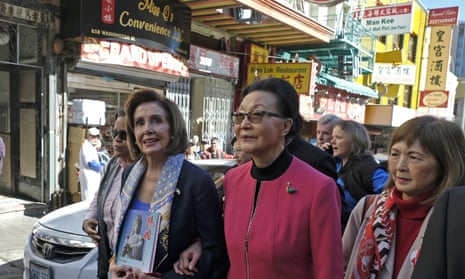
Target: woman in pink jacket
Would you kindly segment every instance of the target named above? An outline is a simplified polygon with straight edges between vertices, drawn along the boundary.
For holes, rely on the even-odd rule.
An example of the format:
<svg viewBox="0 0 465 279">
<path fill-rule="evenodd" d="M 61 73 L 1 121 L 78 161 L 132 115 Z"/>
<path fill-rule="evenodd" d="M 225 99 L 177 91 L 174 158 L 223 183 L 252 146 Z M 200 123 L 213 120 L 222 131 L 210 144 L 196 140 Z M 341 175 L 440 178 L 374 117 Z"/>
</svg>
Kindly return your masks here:
<svg viewBox="0 0 465 279">
<path fill-rule="evenodd" d="M 287 139 L 297 134 L 302 126 L 302 119 L 299 113 L 299 98 L 293 86 L 283 79 L 271 78 L 254 83 L 244 89 L 242 101 L 237 111 L 232 114 L 235 133 L 243 151 L 252 154 L 253 160 L 230 170 L 226 173 L 224 181 L 225 195 L 225 209 L 224 213 L 225 233 L 230 264 L 228 278 L 304 278 L 339 279 L 343 277 L 343 264 L 340 216 L 340 197 L 334 180 L 326 176 L 292 155 L 285 149 Z"/>
</svg>

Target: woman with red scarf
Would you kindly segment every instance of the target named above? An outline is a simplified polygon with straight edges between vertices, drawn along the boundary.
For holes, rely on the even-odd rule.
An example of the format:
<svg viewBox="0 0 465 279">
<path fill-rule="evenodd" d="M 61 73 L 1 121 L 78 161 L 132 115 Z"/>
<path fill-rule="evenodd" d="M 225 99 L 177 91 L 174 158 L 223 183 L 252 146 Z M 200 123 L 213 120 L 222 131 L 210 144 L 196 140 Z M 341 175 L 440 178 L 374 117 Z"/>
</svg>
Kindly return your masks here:
<svg viewBox="0 0 465 279">
<path fill-rule="evenodd" d="M 389 146 L 389 156 L 388 163 L 390 178 L 383 192 L 374 196 L 362 198 L 352 212 L 343 236 L 343 244 L 345 263 L 345 278 L 373 278 L 380 279 L 403 278 L 411 278 L 417 259 L 421 252 L 422 241 L 430 215 L 437 200 L 448 188 L 465 184 L 465 137 L 460 127 L 454 123 L 431 116 L 421 116 L 407 121 L 394 131 Z"/>
</svg>

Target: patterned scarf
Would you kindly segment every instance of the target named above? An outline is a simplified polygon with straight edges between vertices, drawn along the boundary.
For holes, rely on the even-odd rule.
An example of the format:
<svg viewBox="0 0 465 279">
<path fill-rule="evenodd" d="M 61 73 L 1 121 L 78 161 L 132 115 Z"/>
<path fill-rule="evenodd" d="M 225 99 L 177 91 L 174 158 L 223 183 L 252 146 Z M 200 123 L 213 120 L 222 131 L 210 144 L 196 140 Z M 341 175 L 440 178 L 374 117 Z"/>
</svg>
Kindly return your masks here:
<svg viewBox="0 0 465 279">
<path fill-rule="evenodd" d="M 383 268 L 387 260 L 392 243 L 395 229 L 395 220 L 396 216 L 394 206 L 393 191 L 392 190 L 385 190 L 375 198 L 374 205 L 374 209 L 367 221 L 363 237 L 362 237 L 359 248 L 359 254 L 357 260 L 357 265 L 351 278 L 356 279 L 375 279 Z"/>
<path fill-rule="evenodd" d="M 160 226 L 159 243 L 157 250 L 157 265 L 154 270 L 166 259 L 168 251 L 168 239 L 169 223 L 172 203 L 178 179 L 184 160 L 184 154 L 176 154 L 178 155 L 169 156 L 163 168 L 155 190 L 153 198 L 150 205 L 150 211 L 157 211 L 162 217 Z M 116 224 L 115 228 L 116 232 L 119 232 L 124 221 L 124 218 L 132 200 L 134 197 L 140 181 L 145 173 L 146 169 L 146 165 L 141 158 L 134 166 L 130 172 L 125 182 L 120 196 L 121 206 L 116 217 Z M 118 239 L 118 235 L 115 235 L 115 239 Z"/>
</svg>

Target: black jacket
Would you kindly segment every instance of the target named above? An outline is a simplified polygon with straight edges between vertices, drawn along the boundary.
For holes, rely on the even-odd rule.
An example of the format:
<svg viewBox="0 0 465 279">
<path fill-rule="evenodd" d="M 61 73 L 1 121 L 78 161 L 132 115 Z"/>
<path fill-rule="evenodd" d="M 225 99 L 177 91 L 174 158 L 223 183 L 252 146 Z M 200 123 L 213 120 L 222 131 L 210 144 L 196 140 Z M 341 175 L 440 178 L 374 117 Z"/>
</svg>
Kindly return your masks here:
<svg viewBox="0 0 465 279">
<path fill-rule="evenodd" d="M 464 221 L 465 215 L 465 186 L 455 187 L 446 192 L 438 201 L 430 218 L 425 234 L 419 258 L 416 265 L 411 279 L 450 279 L 465 278 L 465 266 L 464 261 L 465 243 L 464 239 L 465 235 L 465 225 Z"/>
<path fill-rule="evenodd" d="M 317 147 L 303 140 L 301 136 L 297 135 L 287 146 L 287 150 L 292 154 L 298 158 L 304 161 L 319 171 L 328 176 L 332 178 L 336 181 L 337 175 L 335 161 L 331 155 Z"/>
<path fill-rule="evenodd" d="M 176 187 L 176 192 L 174 196 L 171 211 L 169 230 L 168 249 L 168 257 L 156 271 L 162 273 L 164 278 L 213 278 L 217 279 L 226 278 L 228 263 L 222 215 L 222 212 L 215 186 L 209 174 L 205 171 L 186 160 L 184 161 Z M 179 259 L 179 254 L 192 244 L 199 237 L 202 248 L 202 252 L 201 257 L 197 266 L 198 271 L 194 277 L 177 275 L 173 270 L 173 264 Z M 132 164 L 131 167 L 126 168 L 123 174 L 123 182 L 132 168 Z"/>
</svg>

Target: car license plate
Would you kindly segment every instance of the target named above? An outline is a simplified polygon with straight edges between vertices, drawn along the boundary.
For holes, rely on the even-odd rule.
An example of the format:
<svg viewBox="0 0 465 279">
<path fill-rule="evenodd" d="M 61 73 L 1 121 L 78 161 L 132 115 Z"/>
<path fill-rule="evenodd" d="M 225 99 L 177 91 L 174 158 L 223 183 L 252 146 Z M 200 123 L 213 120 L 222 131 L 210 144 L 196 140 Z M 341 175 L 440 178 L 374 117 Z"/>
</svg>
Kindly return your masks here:
<svg viewBox="0 0 465 279">
<path fill-rule="evenodd" d="M 49 268 L 31 262 L 30 265 L 29 274 L 30 272 L 30 279 L 50 279 Z"/>
</svg>

